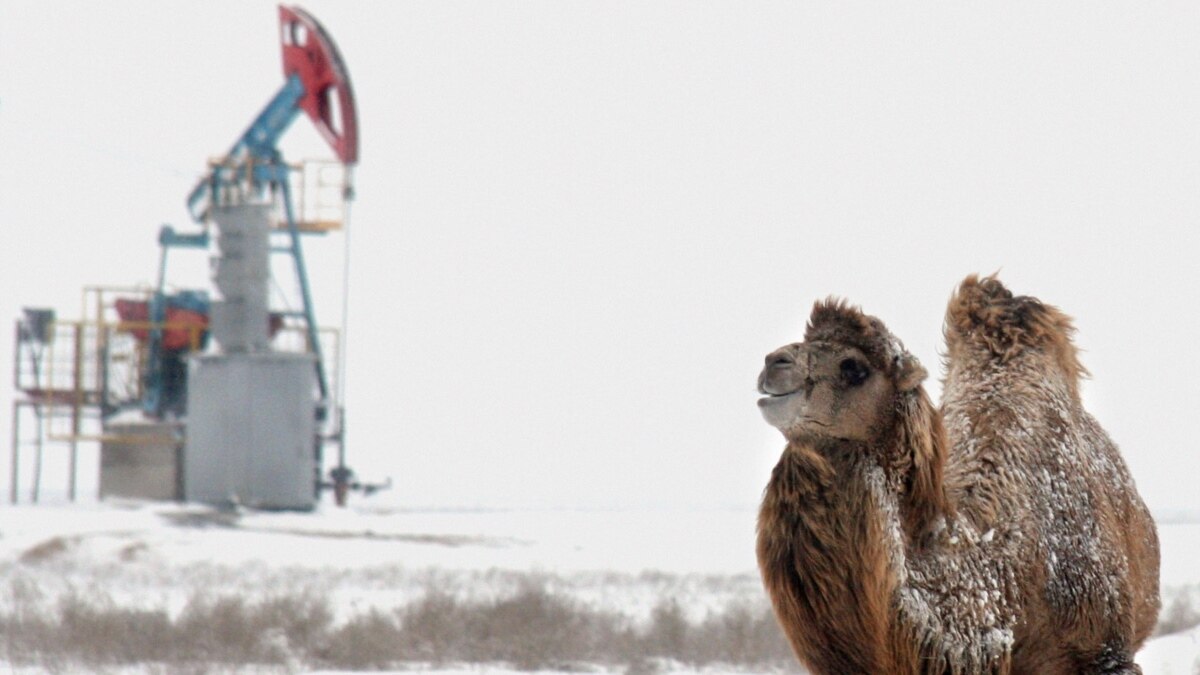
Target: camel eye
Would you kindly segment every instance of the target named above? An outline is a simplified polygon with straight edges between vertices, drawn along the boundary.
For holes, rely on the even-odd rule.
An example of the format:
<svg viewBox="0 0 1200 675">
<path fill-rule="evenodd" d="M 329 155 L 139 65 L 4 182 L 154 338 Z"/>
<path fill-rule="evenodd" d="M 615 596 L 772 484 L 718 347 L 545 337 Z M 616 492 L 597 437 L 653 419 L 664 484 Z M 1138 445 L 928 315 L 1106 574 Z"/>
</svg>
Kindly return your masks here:
<svg viewBox="0 0 1200 675">
<path fill-rule="evenodd" d="M 849 386 L 857 386 L 862 384 L 869 377 L 870 372 L 866 365 L 855 359 L 849 358 L 842 361 L 839 366 L 842 378 Z"/>
</svg>

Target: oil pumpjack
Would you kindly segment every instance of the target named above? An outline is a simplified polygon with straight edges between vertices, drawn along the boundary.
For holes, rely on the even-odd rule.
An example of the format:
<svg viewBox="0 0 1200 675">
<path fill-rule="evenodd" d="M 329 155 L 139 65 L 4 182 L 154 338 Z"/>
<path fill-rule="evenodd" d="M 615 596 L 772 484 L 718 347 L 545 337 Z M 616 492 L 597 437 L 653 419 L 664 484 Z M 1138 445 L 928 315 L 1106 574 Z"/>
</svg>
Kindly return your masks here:
<svg viewBox="0 0 1200 675">
<path fill-rule="evenodd" d="M 207 173 L 187 196 L 187 209 L 199 229 L 182 233 L 167 225 L 158 233 L 161 252 L 156 286 L 131 294 L 96 288 L 85 289 L 84 321 L 60 322 L 52 310 L 28 310 L 18 322 L 15 377 L 21 397 L 14 403 L 11 498 L 18 501 L 22 450 L 20 419 L 34 413 L 37 467 L 46 440 L 68 444 L 70 451 L 70 497 L 74 499 L 76 446 L 83 441 L 100 441 L 100 496 L 166 498 L 273 509 L 312 509 L 324 489 L 332 489 L 340 505 L 351 488 L 369 492 L 382 487 L 357 483 L 345 460 L 341 353 L 338 334 L 318 327 L 304 254 L 303 239 L 341 229 L 352 193 L 351 178 L 358 156 L 357 112 L 349 75 L 333 40 L 317 20 L 298 7 L 278 7 L 284 83 L 224 156 L 210 163 Z M 334 180 L 324 178 L 331 165 L 288 164 L 278 148 L 279 139 L 302 113 L 310 119 L 336 156 Z M 209 250 L 215 299 L 204 290 L 167 291 L 166 280 L 170 252 L 181 249 Z M 289 258 L 299 294 L 298 309 L 281 311 L 270 308 L 272 256 Z M 324 473 L 325 448 L 337 445 L 336 465 Z M 40 477 L 36 472 L 31 495 L 36 499 Z"/>
</svg>

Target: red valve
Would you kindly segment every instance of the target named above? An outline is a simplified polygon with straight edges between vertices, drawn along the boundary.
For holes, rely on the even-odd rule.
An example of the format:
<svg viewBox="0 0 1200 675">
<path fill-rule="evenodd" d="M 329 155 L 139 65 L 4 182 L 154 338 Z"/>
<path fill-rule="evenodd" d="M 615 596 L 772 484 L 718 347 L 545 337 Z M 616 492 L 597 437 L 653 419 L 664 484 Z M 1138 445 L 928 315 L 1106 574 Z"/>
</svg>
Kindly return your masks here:
<svg viewBox="0 0 1200 675">
<path fill-rule="evenodd" d="M 357 120 L 353 92 L 348 73 L 335 44 L 323 28 L 311 15 L 299 8 L 279 5 L 283 67 L 285 78 L 297 73 L 306 91 L 299 102 L 299 107 L 306 112 L 343 164 L 355 164 L 358 157 Z"/>
</svg>

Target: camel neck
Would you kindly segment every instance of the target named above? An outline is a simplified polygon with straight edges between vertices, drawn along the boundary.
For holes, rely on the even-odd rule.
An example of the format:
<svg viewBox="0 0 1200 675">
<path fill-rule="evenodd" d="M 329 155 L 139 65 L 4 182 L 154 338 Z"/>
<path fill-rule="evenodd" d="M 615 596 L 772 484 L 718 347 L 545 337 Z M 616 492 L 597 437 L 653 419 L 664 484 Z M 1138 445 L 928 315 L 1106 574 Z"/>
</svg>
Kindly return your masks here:
<svg viewBox="0 0 1200 675">
<path fill-rule="evenodd" d="M 965 540 L 951 546 L 915 547 L 904 527 L 899 476 L 889 474 L 871 459 L 867 448 L 842 448 L 848 452 L 819 452 L 812 448 L 792 446 L 784 453 L 767 486 L 759 516 L 758 553 L 761 574 L 780 622 L 801 657 L 815 673 L 905 673 L 914 657 L 923 662 L 948 664 L 955 654 L 967 654 L 978 663 L 1001 663 L 1011 645 L 1010 616 L 996 606 L 986 628 L 968 640 L 945 626 L 974 626 L 969 615 L 978 611 L 973 594 L 949 595 L 945 588 L 962 589 L 982 582 L 984 591 L 1000 593 L 1007 558 L 980 560 L 982 549 Z M 944 568 L 947 556 L 958 557 L 963 565 Z M 982 574 L 980 582 L 970 575 Z"/>
<path fill-rule="evenodd" d="M 894 497 L 885 490 L 884 470 L 868 461 L 866 452 L 852 448 L 818 449 L 794 444 L 783 455 L 766 490 L 759 518 L 758 554 L 764 582 L 776 602 L 775 609 L 795 644 L 806 644 L 805 655 L 818 672 L 861 673 L 887 672 L 890 659 L 890 600 L 904 577 L 904 546 L 898 541 L 900 522 Z M 808 643 L 821 635 L 819 644 Z"/>
</svg>

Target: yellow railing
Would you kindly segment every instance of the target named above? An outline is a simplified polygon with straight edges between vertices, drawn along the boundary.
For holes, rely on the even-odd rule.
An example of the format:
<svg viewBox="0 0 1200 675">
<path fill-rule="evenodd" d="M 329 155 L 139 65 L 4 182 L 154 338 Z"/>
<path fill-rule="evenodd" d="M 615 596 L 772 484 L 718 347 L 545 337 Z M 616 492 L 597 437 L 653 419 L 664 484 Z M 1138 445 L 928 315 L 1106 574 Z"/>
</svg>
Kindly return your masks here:
<svg viewBox="0 0 1200 675">
<path fill-rule="evenodd" d="M 84 434 L 81 430 L 85 409 L 126 404 L 141 400 L 145 392 L 143 378 L 149 357 L 145 342 L 133 336 L 133 331 L 170 330 L 188 331 L 189 352 L 200 351 L 206 327 L 188 323 L 113 320 L 97 323 L 92 321 L 60 320 L 52 324 L 38 373 L 18 375 L 18 386 L 25 394 L 28 402 L 49 411 L 48 438 L 59 440 L 103 440 L 100 436 Z M 324 327 L 320 332 L 326 371 L 329 377 L 330 392 L 338 391 L 340 352 L 340 330 Z M 285 326 L 275 335 L 272 345 L 276 352 L 310 353 L 306 330 L 297 326 Z M 70 431 L 58 427 L 62 420 L 70 420 Z M 340 405 L 339 401 L 330 401 L 331 406 Z"/>
<path fill-rule="evenodd" d="M 308 159 L 293 167 L 292 181 L 298 230 L 323 233 L 340 230 L 344 226 L 346 197 L 350 189 L 350 176 L 345 165 L 335 161 Z M 277 227 L 286 228 L 286 222 L 278 222 Z"/>
<path fill-rule="evenodd" d="M 289 163 L 289 183 L 294 199 L 294 213 L 299 231 L 313 233 L 325 233 L 342 229 L 344 225 L 346 199 L 351 190 L 351 174 L 344 164 L 333 160 L 315 159 L 306 159 L 298 163 Z M 254 170 L 253 160 L 247 159 L 236 163 L 225 157 L 209 159 L 210 170 L 221 168 L 244 173 L 247 177 L 244 181 L 229 182 L 219 200 L 222 203 L 232 203 L 250 198 L 242 190 L 243 186 L 251 183 L 248 177 Z M 287 222 L 279 204 L 273 226 L 277 229 L 287 229 Z"/>
</svg>

